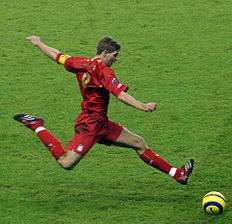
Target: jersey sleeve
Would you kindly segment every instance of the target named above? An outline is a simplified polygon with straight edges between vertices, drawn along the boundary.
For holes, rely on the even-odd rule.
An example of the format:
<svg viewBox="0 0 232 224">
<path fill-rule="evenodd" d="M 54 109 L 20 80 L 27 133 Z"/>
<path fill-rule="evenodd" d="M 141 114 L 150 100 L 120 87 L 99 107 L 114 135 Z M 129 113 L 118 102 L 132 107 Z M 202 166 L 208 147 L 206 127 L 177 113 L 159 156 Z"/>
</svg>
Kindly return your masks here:
<svg viewBox="0 0 232 224">
<path fill-rule="evenodd" d="M 101 74 L 101 84 L 111 93 L 116 96 L 118 96 L 122 91 L 126 91 L 128 90 L 128 86 L 120 82 L 117 78 L 113 69 L 109 67 L 104 67 Z"/>
<path fill-rule="evenodd" d="M 71 72 L 75 73 L 83 71 L 86 71 L 88 67 L 84 62 L 83 64 L 83 59 L 80 57 L 74 56 L 70 56 L 65 54 L 59 53 L 56 58 L 56 62 L 59 64 L 63 64 L 66 70 L 70 71 Z"/>
</svg>

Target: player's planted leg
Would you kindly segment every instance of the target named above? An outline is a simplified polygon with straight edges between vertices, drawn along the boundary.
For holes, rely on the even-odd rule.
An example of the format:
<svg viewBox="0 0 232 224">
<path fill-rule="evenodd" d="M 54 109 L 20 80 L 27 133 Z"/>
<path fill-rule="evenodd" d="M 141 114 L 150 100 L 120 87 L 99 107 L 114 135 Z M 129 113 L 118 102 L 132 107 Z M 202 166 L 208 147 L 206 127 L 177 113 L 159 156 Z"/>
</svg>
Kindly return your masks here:
<svg viewBox="0 0 232 224">
<path fill-rule="evenodd" d="M 187 161 L 185 165 L 177 169 L 176 174 L 175 172 L 174 178 L 177 182 L 183 185 L 186 185 L 188 183 L 188 179 L 189 177 L 192 173 L 194 168 L 195 162 L 193 159 L 191 159 Z"/>
<path fill-rule="evenodd" d="M 143 138 L 135 134 L 134 134 L 125 128 L 124 128 L 121 134 L 118 138 L 116 142 L 116 145 L 120 143 L 121 146 L 131 147 L 131 148 L 135 149 L 140 158 L 146 163 L 151 166 L 157 169 L 166 174 L 168 174 L 174 178 L 177 182 L 181 184 L 186 185 L 188 181 L 188 179 L 192 172 L 194 167 L 194 160 L 192 159 L 187 162 L 183 167 L 177 168 L 173 166 L 167 161 L 159 155 L 152 149 L 147 146 Z"/>
<path fill-rule="evenodd" d="M 192 172 L 194 168 L 195 161 L 192 159 L 188 160 L 186 164 L 183 166 L 179 168 L 177 168 L 173 166 L 164 159 L 157 154 L 154 150 L 149 149 L 145 149 L 141 154 L 139 153 L 141 159 L 146 163 L 158 169 L 162 172 L 168 174 L 174 178 L 177 182 L 183 185 L 185 185 L 188 183 L 188 179 Z"/>
</svg>

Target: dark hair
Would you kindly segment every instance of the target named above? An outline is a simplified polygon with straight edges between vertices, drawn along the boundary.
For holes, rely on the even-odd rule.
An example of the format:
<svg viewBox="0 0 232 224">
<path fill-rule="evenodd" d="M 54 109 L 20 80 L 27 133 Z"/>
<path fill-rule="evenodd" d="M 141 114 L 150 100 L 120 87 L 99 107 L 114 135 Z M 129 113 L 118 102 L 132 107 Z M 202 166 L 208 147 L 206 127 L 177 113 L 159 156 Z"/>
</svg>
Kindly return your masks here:
<svg viewBox="0 0 232 224">
<path fill-rule="evenodd" d="M 111 37 L 107 36 L 99 40 L 99 41 L 96 48 L 96 54 L 99 55 L 104 51 L 108 51 L 106 52 L 111 53 L 115 51 L 119 51 L 121 48 L 120 44 L 116 41 L 114 41 Z"/>
</svg>

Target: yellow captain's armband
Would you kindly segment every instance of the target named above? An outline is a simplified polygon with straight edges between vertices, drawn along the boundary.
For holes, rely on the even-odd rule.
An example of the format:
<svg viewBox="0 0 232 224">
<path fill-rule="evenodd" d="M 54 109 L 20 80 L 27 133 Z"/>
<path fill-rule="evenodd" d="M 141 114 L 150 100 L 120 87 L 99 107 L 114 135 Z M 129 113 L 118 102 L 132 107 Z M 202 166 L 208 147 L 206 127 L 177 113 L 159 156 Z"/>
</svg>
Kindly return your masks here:
<svg viewBox="0 0 232 224">
<path fill-rule="evenodd" d="M 64 64 L 66 60 L 70 57 L 72 56 L 66 55 L 61 54 L 58 59 L 58 63 L 63 64 Z"/>
</svg>

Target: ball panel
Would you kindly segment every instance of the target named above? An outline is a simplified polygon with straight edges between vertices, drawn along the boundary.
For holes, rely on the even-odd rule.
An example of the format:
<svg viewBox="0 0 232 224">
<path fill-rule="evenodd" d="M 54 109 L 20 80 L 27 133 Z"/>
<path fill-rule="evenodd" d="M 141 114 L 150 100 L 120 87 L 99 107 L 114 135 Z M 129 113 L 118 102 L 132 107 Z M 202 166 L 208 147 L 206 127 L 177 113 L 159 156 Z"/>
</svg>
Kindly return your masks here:
<svg viewBox="0 0 232 224">
<path fill-rule="evenodd" d="M 225 202 L 223 198 L 222 200 L 222 198 L 215 195 L 207 195 L 207 196 L 203 198 L 202 205 L 203 207 L 205 203 L 212 202 L 216 202 L 220 204 L 224 209 L 225 207 Z"/>
<path fill-rule="evenodd" d="M 213 201 L 211 201 L 204 204 L 204 209 L 207 213 L 212 214 L 221 214 L 223 212 L 223 208 L 221 204 L 217 202 Z"/>
<path fill-rule="evenodd" d="M 219 192 L 215 191 L 210 191 L 212 192 L 208 192 L 204 197 L 208 196 L 209 195 L 216 195 L 224 199 L 225 200 L 226 200 L 224 196 Z"/>
</svg>

